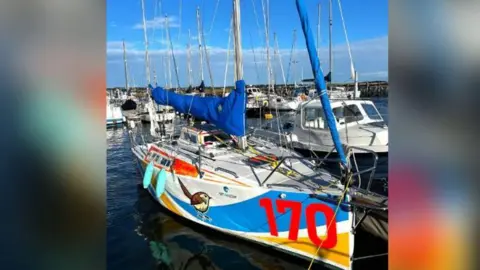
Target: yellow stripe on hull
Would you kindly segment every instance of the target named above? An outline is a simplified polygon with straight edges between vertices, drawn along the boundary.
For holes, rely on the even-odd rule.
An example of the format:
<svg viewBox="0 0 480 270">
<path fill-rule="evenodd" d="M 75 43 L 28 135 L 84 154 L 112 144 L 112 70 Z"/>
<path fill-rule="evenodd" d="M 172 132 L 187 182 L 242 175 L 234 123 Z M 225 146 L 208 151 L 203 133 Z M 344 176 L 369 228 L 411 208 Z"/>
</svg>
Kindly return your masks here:
<svg viewBox="0 0 480 270">
<path fill-rule="evenodd" d="M 320 248 L 317 255 L 319 258 L 328 260 L 336 263 L 343 266 L 348 267 L 350 266 L 350 259 L 349 255 L 350 245 L 350 236 L 348 232 L 346 233 L 342 233 L 337 235 L 337 244 L 333 249 L 328 249 Z M 274 237 L 254 237 L 260 240 L 272 243 L 272 245 L 280 245 L 291 249 L 300 251 L 312 257 L 314 257 L 317 251 L 318 247 L 313 244 L 308 237 L 300 237 L 295 241 L 290 240 L 286 238 Z"/>
<path fill-rule="evenodd" d="M 165 193 L 161 195 L 160 200 L 163 206 L 172 212 L 181 217 L 183 217 L 183 216 L 176 206 L 174 204 L 168 197 L 166 193 Z"/>
</svg>

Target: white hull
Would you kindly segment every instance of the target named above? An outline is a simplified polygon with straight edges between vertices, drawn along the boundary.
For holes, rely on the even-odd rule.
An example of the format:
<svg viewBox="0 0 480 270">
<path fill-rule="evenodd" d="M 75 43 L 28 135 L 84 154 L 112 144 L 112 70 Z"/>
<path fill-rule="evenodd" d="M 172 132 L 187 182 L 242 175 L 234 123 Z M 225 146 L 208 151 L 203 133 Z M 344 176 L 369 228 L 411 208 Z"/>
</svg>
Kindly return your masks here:
<svg viewBox="0 0 480 270">
<path fill-rule="evenodd" d="M 349 146 L 362 148 L 366 150 L 355 150 L 356 153 L 361 153 L 373 151 L 379 154 L 383 154 L 388 153 L 388 126 L 385 125 L 373 102 L 364 100 L 334 100 L 331 104 L 336 120 L 338 133 L 341 141 Z M 284 145 L 287 142 L 297 149 L 329 153 L 334 147 L 334 143 L 323 113 L 320 100 L 313 100 L 302 103 L 299 107 L 300 112 L 296 116 L 293 128 L 288 134 L 275 132 L 267 130 L 256 130 L 255 134 L 269 138 L 276 143 Z"/>
<path fill-rule="evenodd" d="M 329 136 L 329 133 L 321 134 L 316 134 L 314 138 L 306 136 L 298 136 L 298 133 L 280 134 L 276 132 L 268 130 L 255 130 L 255 135 L 266 138 L 275 143 L 281 145 L 286 145 L 287 143 L 292 146 L 296 149 L 302 149 L 326 153 L 333 151 L 335 153 L 334 145 Z M 354 146 L 363 148 L 364 150 L 361 149 L 355 150 L 355 153 L 368 153 L 371 151 L 381 154 L 388 153 L 388 145 L 383 144 L 379 145 L 369 145 L 367 140 L 360 140 L 354 141 L 350 140 L 349 146 Z M 346 135 L 342 136 L 342 140 L 345 140 Z M 325 137 L 321 136 L 325 134 Z"/>
<path fill-rule="evenodd" d="M 141 145 L 131 148 L 143 170 L 154 159 L 155 165 L 151 179 L 146 178 L 148 191 L 162 206 L 177 215 L 203 226 L 310 260 L 315 260 L 340 269 L 351 269 L 351 256 L 353 255 L 354 237 L 351 231 L 354 217 L 352 212 L 320 198 L 324 196 L 342 196 L 342 187 L 334 183 L 331 175 L 324 171 L 315 171 L 305 163 L 288 158 L 284 163 L 294 167 L 301 177 L 307 177 L 309 181 L 299 181 L 291 180 L 282 169 L 275 172 L 269 167 L 252 167 L 245 164 L 244 155 L 221 147 L 214 155 L 215 161 L 202 157 L 201 165 L 197 162 L 191 163 L 199 146 L 191 145 L 191 151 L 185 150 L 183 139 L 180 139 L 175 146 L 150 144 L 146 146 Z M 256 151 L 270 155 L 292 157 L 298 155 L 285 149 L 256 146 Z M 318 198 L 310 198 L 312 190 L 323 186 Z M 299 221 L 289 212 L 298 205 Z M 162 168 L 165 172 L 165 178 L 157 179 Z M 257 160 L 259 156 L 249 153 L 250 159 Z M 268 178 L 268 185 L 258 184 Z M 318 246 L 314 242 L 322 246 L 321 251 L 317 253 Z M 292 227 L 292 222 L 299 225 L 296 229 Z M 297 187 L 305 188 L 300 192 Z M 158 193 L 158 185 L 162 191 Z M 306 219 L 313 219 L 307 223 Z M 263 145 L 269 146 L 266 141 Z M 200 135 L 199 142 L 203 140 Z"/>
<path fill-rule="evenodd" d="M 273 102 L 269 103 L 268 108 L 274 110 L 290 111 L 294 111 L 298 109 L 299 103 L 298 101 L 292 100 L 294 101 L 275 102 Z"/>
<path fill-rule="evenodd" d="M 125 118 L 122 113 L 122 111 L 120 107 L 110 103 L 110 100 L 107 100 L 106 111 L 106 125 L 109 126 L 121 124 L 125 122 Z"/>
<path fill-rule="evenodd" d="M 172 122 L 174 119 L 176 114 L 172 112 L 173 113 L 157 113 L 157 118 L 159 122 Z M 151 121 L 150 116 L 148 113 L 146 114 L 141 114 L 140 117 L 141 121 L 145 122 L 149 122 Z"/>
</svg>

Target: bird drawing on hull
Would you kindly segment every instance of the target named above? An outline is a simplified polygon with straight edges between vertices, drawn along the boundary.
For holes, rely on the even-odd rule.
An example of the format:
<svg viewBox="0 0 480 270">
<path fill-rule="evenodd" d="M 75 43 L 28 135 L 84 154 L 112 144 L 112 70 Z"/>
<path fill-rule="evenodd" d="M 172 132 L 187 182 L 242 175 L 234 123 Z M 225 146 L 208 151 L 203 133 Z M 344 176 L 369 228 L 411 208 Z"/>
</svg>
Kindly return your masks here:
<svg viewBox="0 0 480 270">
<path fill-rule="evenodd" d="M 209 203 L 211 198 L 209 195 L 204 192 L 197 192 L 192 195 L 185 186 L 179 179 L 179 183 L 184 194 L 189 200 L 190 198 L 190 203 L 194 208 L 197 212 L 197 217 L 201 218 L 202 220 L 206 220 L 211 221 L 211 218 L 206 215 L 207 210 L 208 211 L 209 207 Z"/>
</svg>

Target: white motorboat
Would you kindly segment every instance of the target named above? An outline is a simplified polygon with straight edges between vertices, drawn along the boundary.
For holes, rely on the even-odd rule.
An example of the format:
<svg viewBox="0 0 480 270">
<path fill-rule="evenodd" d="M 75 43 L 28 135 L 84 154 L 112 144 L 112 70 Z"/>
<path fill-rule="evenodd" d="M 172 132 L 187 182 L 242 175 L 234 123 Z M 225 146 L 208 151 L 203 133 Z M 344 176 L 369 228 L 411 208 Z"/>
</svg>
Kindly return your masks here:
<svg viewBox="0 0 480 270">
<path fill-rule="evenodd" d="M 388 128 L 373 102 L 369 100 L 333 100 L 330 104 L 336 118 L 335 124 L 340 136 L 341 140 L 351 146 L 359 147 L 376 153 L 379 155 L 388 155 Z M 295 117 L 293 128 L 283 133 L 276 132 L 268 130 L 255 129 L 255 134 L 264 136 L 268 136 L 277 143 L 292 145 L 296 151 L 309 155 L 312 151 L 319 156 L 324 156 L 331 151 L 334 146 L 330 131 L 325 118 L 320 100 L 316 99 L 301 103 Z"/>
<path fill-rule="evenodd" d="M 269 99 L 268 100 L 268 108 L 272 110 L 289 111 L 293 111 L 297 110 L 298 106 L 301 102 L 297 99 L 287 99 L 277 95 L 271 95 Z"/>
<path fill-rule="evenodd" d="M 158 110 L 156 111 L 158 123 L 172 123 L 174 120 L 176 116 L 176 114 L 174 110 L 173 109 L 167 110 L 169 109 L 161 109 L 163 110 Z M 140 118 L 142 122 L 150 122 L 151 120 L 150 116 L 148 112 L 144 112 L 139 114 Z"/>
<path fill-rule="evenodd" d="M 109 97 L 111 96 L 107 94 L 106 107 L 106 126 L 108 127 L 120 125 L 124 123 L 126 119 L 125 118 L 122 113 L 121 106 Z"/>
</svg>

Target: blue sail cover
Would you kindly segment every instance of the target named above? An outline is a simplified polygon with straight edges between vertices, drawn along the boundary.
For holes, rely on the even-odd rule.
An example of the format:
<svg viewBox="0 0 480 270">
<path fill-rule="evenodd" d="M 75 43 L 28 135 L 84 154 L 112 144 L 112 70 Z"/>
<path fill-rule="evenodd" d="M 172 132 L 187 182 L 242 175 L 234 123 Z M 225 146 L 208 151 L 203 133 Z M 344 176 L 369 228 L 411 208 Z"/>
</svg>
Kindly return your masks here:
<svg viewBox="0 0 480 270">
<path fill-rule="evenodd" d="M 190 114 L 197 118 L 207 121 L 231 135 L 238 136 L 245 136 L 245 114 L 246 108 L 245 83 L 242 79 L 236 82 L 235 87 L 227 97 L 203 97 L 191 95 L 184 95 L 165 90 L 161 87 L 157 87 L 152 90 L 152 96 L 157 104 L 171 106 L 177 111 L 186 114 Z"/>
<path fill-rule="evenodd" d="M 308 17 L 307 10 L 302 0 L 296 0 L 296 4 L 305 38 L 313 73 L 315 80 L 315 87 L 319 95 L 328 126 L 337 152 L 344 166 L 347 166 L 347 162 L 336 126 L 336 121 L 327 95 L 326 86 L 324 75 L 321 70 L 313 35 L 310 28 Z"/>
</svg>

